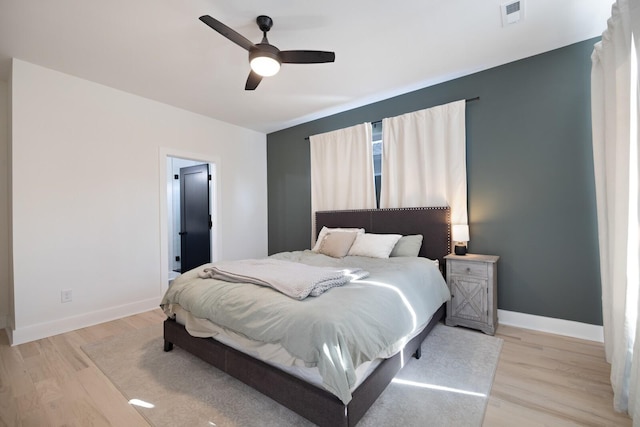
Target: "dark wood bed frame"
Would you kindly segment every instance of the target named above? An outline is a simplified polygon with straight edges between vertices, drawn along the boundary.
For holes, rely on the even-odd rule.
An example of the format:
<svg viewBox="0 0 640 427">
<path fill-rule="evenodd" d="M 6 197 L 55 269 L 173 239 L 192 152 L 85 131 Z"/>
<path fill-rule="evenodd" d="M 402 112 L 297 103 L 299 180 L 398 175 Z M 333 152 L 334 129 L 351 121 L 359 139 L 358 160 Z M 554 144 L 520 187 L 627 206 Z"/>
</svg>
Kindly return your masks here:
<svg viewBox="0 0 640 427">
<path fill-rule="evenodd" d="M 192 337 L 176 320 L 168 319 L 164 322 L 164 351 L 170 351 L 174 344 L 195 355 L 318 425 L 336 427 L 355 426 L 403 366 L 403 361 L 408 361 L 413 354 L 420 358 L 420 345 L 434 326 L 444 317 L 445 309 L 444 303 L 434 315 L 428 325 L 404 347 L 402 351 L 380 363 L 377 367 L 352 394 L 352 400 L 346 405 L 330 392 L 310 384 L 292 375 L 210 338 Z M 316 212 L 316 227 L 319 231 L 323 227 L 353 227 L 362 228 L 371 233 L 422 234 L 424 238 L 420 256 L 436 259 L 444 266 L 444 256 L 450 253 L 450 213 L 446 207 L 335 211 Z"/>
</svg>

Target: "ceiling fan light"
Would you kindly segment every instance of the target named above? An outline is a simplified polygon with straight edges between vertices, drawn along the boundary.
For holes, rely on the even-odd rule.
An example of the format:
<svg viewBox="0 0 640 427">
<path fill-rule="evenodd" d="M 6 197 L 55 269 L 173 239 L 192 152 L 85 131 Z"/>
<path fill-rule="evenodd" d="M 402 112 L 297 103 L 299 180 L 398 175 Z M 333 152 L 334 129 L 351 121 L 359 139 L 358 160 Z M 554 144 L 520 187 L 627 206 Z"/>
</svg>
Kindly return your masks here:
<svg viewBox="0 0 640 427">
<path fill-rule="evenodd" d="M 250 62 L 251 69 L 256 73 L 264 77 L 269 77 L 277 74 L 280 68 L 280 62 L 276 59 L 269 56 L 255 56 Z"/>
</svg>

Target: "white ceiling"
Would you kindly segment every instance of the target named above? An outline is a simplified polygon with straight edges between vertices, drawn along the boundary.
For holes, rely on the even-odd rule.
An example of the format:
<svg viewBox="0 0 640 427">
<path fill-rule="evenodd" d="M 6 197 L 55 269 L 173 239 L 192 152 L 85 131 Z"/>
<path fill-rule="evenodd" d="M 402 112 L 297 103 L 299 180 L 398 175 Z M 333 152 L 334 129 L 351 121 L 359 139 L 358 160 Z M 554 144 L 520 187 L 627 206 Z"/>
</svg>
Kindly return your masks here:
<svg viewBox="0 0 640 427">
<path fill-rule="evenodd" d="M 8 80 L 11 56 L 23 60 L 244 127 L 267 133 L 557 48 L 600 35 L 606 27 L 613 0 L 524 0 L 524 21 L 502 28 L 500 5 L 508 0 L 323 0 L 187 0 L 0 0 L 0 80 Z M 249 69 L 247 52 L 202 23 L 197 17 L 208 14 L 257 43 L 262 37 L 254 19 L 261 14 L 272 16 L 274 23 L 268 41 L 283 50 L 307 49 L 336 51 L 336 63 L 307 65 L 284 64 L 278 75 L 264 79 L 255 92 L 245 91 L 244 86 Z"/>
</svg>

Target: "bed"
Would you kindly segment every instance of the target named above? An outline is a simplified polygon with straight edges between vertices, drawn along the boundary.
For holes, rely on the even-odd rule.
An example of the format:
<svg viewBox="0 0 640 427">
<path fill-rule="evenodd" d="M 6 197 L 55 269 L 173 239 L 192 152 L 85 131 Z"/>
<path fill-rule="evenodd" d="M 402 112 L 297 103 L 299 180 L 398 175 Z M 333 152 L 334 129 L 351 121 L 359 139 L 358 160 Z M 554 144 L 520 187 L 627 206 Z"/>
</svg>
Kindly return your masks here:
<svg viewBox="0 0 640 427">
<path fill-rule="evenodd" d="M 420 357 L 420 345 L 434 325 L 443 318 L 445 305 L 438 303 L 431 313 L 417 313 L 426 319 L 411 335 L 409 341 L 402 341 L 400 349 L 384 359 L 376 359 L 358 381 L 357 387 L 350 388 L 348 397 L 336 390 L 332 392 L 294 372 L 286 371 L 249 354 L 255 353 L 241 350 L 236 344 L 213 338 L 192 336 L 181 323 L 171 316 L 164 323 L 165 351 L 169 351 L 176 345 L 188 351 L 266 395 L 316 424 L 323 426 L 353 426 L 358 422 L 410 357 Z M 444 266 L 444 256 L 450 253 L 450 232 L 449 209 L 440 207 L 418 208 L 336 211 L 316 212 L 316 229 L 329 228 L 363 228 L 367 233 L 412 235 L 419 234 L 423 236 L 423 242 L 418 257 L 438 260 L 440 267 Z M 332 293 L 348 292 L 349 284 Z M 285 254 L 285 258 L 295 255 Z M 318 300 L 326 297 L 321 295 Z"/>
</svg>

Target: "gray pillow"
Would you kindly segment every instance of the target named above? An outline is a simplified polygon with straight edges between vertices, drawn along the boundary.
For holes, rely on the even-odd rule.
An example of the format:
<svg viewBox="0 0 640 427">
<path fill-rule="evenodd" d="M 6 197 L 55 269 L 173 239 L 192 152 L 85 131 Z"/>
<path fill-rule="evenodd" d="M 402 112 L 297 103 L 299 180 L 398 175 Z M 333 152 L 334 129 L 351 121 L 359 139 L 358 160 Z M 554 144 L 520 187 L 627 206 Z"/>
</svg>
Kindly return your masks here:
<svg viewBox="0 0 640 427">
<path fill-rule="evenodd" d="M 400 238 L 391 252 L 389 257 L 417 257 L 421 248 L 423 237 L 422 235 L 408 235 Z"/>
</svg>

